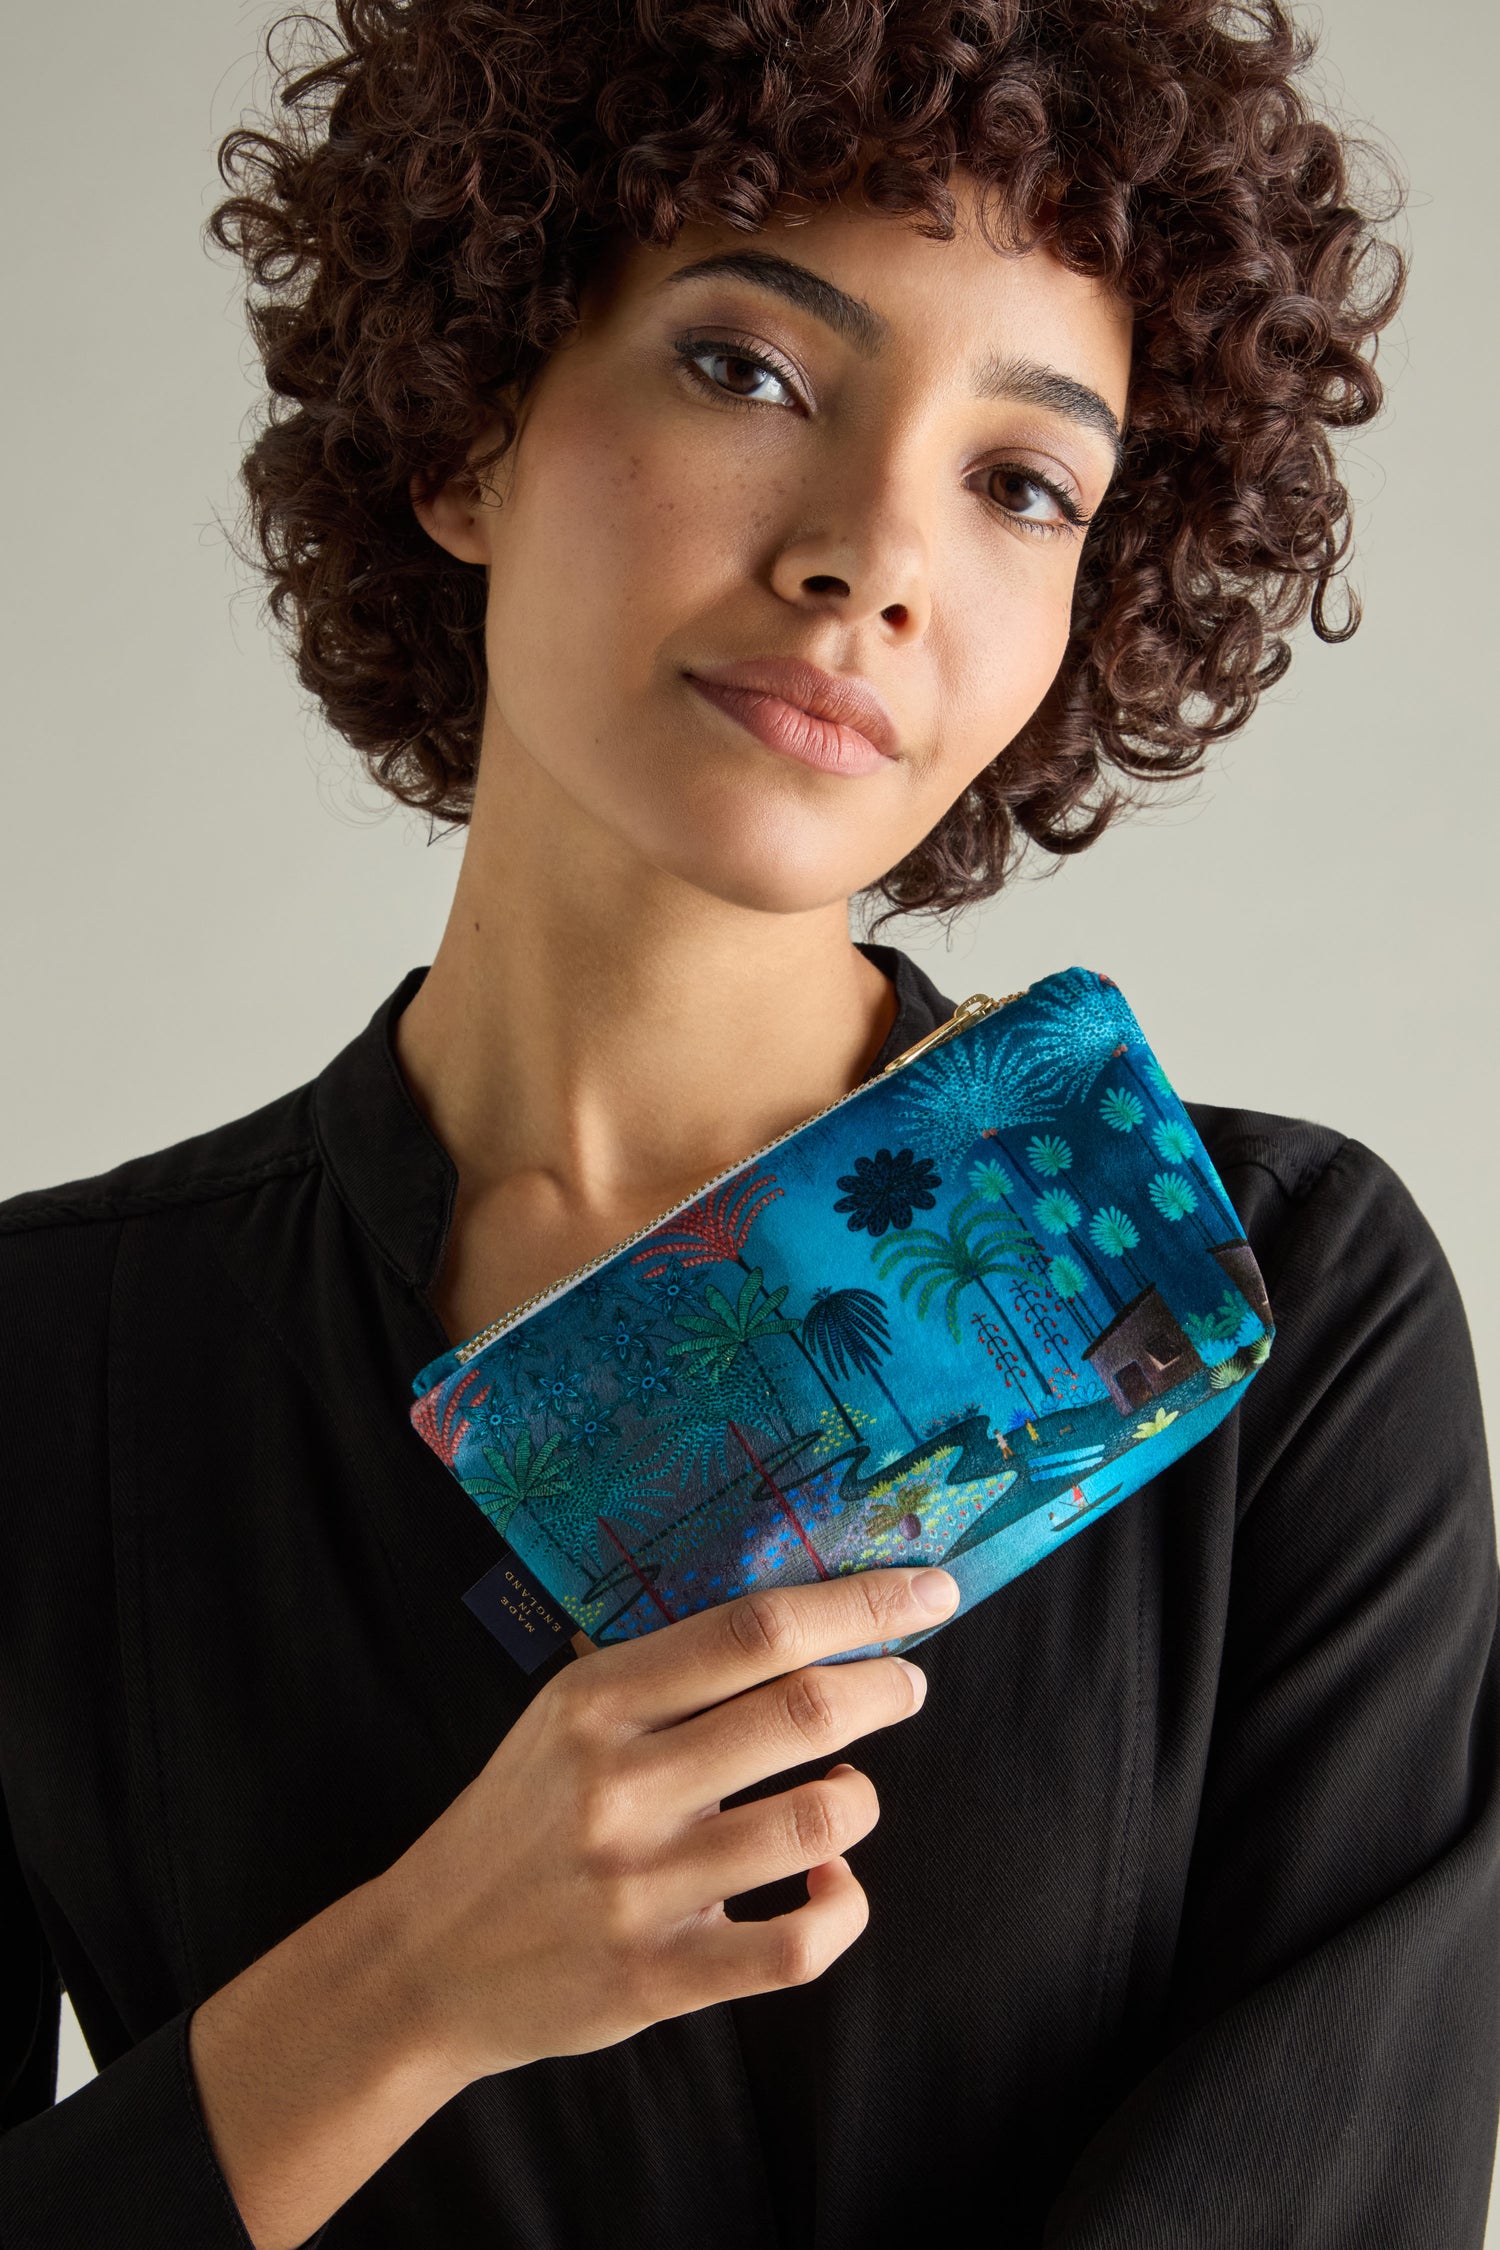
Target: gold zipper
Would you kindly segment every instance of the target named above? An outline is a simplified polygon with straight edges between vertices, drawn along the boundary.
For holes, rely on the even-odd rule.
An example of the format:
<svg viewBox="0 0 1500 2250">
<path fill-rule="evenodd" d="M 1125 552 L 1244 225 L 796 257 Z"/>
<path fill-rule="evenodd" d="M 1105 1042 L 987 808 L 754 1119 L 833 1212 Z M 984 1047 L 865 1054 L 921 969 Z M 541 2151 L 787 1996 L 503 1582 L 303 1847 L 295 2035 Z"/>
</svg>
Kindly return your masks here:
<svg viewBox="0 0 1500 2250">
<path fill-rule="evenodd" d="M 893 1058 L 874 1078 L 861 1083 L 742 1159 L 735 1161 L 635 1232 L 614 1243 L 564 1277 L 532 1295 L 455 1349 L 455 1365 L 463 1365 L 517 1322 L 656 1229 L 720 1183 L 747 1168 L 815 1122 L 865 1092 L 951 1036 L 1024 995 L 1016 992 L 998 999 L 976 992 L 958 1005 L 951 1018 Z"/>
</svg>

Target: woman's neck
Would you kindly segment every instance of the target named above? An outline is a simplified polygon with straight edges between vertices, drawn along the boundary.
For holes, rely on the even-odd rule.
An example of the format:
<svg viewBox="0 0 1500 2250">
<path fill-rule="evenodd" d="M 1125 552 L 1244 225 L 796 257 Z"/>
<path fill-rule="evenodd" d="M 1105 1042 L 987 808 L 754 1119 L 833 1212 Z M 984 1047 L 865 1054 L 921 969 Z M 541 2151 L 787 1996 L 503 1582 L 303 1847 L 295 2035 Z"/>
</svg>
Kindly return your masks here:
<svg viewBox="0 0 1500 2250">
<path fill-rule="evenodd" d="M 776 914 L 727 903 L 629 856 L 591 823 L 541 846 L 477 807 L 451 912 L 430 972 L 395 1026 L 396 1054 L 411 1092 L 458 1169 L 460 1185 L 438 1307 L 450 1331 L 496 1317 L 507 1288 L 524 1295 L 652 1218 L 721 1169 L 847 1091 L 862 1078 L 893 1024 L 897 1001 L 890 982 L 850 941 L 845 900 L 808 912 Z"/>
</svg>

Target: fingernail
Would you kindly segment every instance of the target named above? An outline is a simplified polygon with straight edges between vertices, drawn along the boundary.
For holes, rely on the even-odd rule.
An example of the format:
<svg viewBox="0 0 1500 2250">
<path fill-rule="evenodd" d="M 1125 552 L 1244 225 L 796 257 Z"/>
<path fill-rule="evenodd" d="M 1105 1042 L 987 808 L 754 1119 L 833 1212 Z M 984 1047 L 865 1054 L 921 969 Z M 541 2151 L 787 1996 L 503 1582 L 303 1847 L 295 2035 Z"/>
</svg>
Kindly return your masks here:
<svg viewBox="0 0 1500 2250">
<path fill-rule="evenodd" d="M 919 1570 L 911 1583 L 911 1596 L 921 1609 L 930 1609 L 943 1616 L 958 1602 L 958 1579 L 947 1570 Z"/>
<path fill-rule="evenodd" d="M 915 1684 L 915 1692 L 919 1702 L 925 1695 L 927 1684 L 927 1676 L 922 1669 L 903 1658 L 898 1657 L 894 1660 L 909 1672 Z"/>
<path fill-rule="evenodd" d="M 911 1583 L 911 1594 L 920 1607 L 936 1614 L 945 1614 L 955 1607 L 960 1597 L 960 1588 L 950 1573 L 936 1569 L 926 1569 L 917 1573 Z"/>
</svg>

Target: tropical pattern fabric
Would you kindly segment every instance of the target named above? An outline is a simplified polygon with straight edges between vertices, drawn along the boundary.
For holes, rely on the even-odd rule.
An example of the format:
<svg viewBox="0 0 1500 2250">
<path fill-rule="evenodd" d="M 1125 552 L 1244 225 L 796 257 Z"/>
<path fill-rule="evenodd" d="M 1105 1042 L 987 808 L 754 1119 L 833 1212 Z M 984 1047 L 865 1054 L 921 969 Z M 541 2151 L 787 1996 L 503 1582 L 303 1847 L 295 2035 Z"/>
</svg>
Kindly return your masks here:
<svg viewBox="0 0 1500 2250">
<path fill-rule="evenodd" d="M 412 1423 L 541 1585 L 598 1644 L 624 1640 L 752 1589 L 888 1565 L 941 1564 L 961 1585 L 959 1616 L 1096 1521 L 1222 1421 L 1268 1354 L 1275 1329 L 1261 1274 L 1203 1144 L 1114 981 L 1076 966 L 1045 978 L 782 1139 L 474 1350 L 458 1345 L 416 1376 Z M 907 1650 L 940 1626 L 824 1660 Z"/>
</svg>

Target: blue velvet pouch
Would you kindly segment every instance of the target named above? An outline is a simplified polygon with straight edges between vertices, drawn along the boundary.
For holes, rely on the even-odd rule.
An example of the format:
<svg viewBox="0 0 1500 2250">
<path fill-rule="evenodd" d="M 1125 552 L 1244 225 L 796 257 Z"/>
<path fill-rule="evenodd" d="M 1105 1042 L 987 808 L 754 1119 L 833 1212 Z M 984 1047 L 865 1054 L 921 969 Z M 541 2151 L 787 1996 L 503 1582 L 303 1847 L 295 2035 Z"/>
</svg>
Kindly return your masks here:
<svg viewBox="0 0 1500 2250">
<path fill-rule="evenodd" d="M 599 1644 L 625 1640 L 751 1589 L 886 1565 L 941 1564 L 963 1589 L 958 1616 L 1075 1536 L 1205 1436 L 1232 1409 L 1271 1347 L 1272 1315 L 1257 1263 L 1203 1145 L 1115 983 L 1073 967 L 1000 1002 L 978 994 L 877 1076 L 712 1180 L 685 1202 L 432 1362 L 416 1379 L 412 1423 L 557 1606 Z M 822 1660 L 836 1662 L 911 1649 L 941 1625 Z"/>
</svg>

